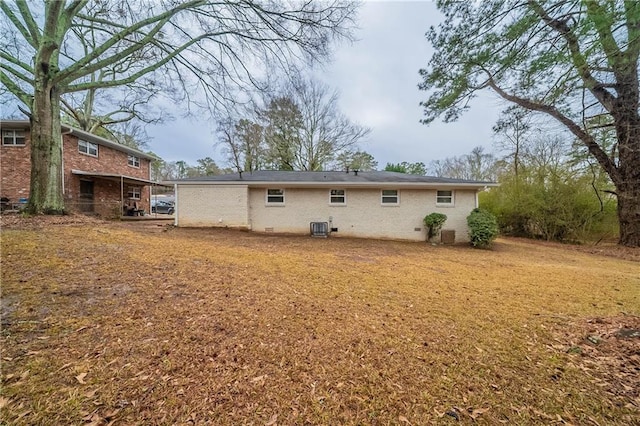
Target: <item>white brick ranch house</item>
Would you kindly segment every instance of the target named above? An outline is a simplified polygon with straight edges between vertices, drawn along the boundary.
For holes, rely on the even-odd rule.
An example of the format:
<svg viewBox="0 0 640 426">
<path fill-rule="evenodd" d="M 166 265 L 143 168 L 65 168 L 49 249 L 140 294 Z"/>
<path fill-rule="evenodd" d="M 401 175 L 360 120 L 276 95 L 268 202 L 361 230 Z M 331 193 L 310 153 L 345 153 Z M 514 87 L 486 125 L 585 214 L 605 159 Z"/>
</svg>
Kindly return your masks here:
<svg viewBox="0 0 640 426">
<path fill-rule="evenodd" d="M 478 206 L 477 192 L 497 184 L 488 182 L 422 176 L 380 171 L 366 172 L 350 171 L 304 172 L 282 171 L 255 171 L 223 175 L 184 179 L 164 182 L 175 186 L 175 225 L 181 227 L 230 227 L 262 232 L 310 234 L 310 229 L 328 231 L 331 236 L 339 236 L 424 241 L 427 235 L 422 218 L 433 212 L 444 213 L 448 218 L 443 227 L 443 231 L 455 231 L 455 241 L 468 241 L 466 218 L 471 211 Z"/>
</svg>

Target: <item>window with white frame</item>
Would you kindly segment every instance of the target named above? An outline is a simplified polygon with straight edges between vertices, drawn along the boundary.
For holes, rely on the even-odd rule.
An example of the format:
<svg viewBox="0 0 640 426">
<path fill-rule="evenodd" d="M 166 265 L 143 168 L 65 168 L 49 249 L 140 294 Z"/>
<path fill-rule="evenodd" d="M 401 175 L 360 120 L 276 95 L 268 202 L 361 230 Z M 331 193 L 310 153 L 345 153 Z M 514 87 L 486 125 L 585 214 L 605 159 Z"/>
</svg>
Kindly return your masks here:
<svg viewBox="0 0 640 426">
<path fill-rule="evenodd" d="M 134 155 L 128 155 L 128 165 L 134 167 L 139 168 L 140 166 L 140 158 Z"/>
<path fill-rule="evenodd" d="M 141 196 L 141 188 L 139 187 L 129 187 L 128 190 L 128 198 L 136 200 L 140 200 Z"/>
<path fill-rule="evenodd" d="M 97 157 L 98 155 L 98 145 L 93 143 L 88 142 L 83 140 L 78 140 L 78 151 L 81 153 L 92 156 Z"/>
<path fill-rule="evenodd" d="M 330 204 L 346 204 L 346 191 L 343 189 L 331 189 L 330 192 Z"/>
<path fill-rule="evenodd" d="M 436 205 L 450 206 L 454 205 L 454 192 L 451 190 L 437 190 Z"/>
<path fill-rule="evenodd" d="M 381 203 L 387 205 L 399 204 L 399 199 L 398 190 L 382 190 L 381 193 Z"/>
<path fill-rule="evenodd" d="M 270 188 L 272 189 L 267 189 L 266 194 L 266 203 L 269 204 L 277 204 L 281 205 L 284 204 L 285 200 L 285 193 L 284 189 L 274 188 Z"/>
<path fill-rule="evenodd" d="M 2 130 L 2 144 L 5 145 L 19 145 L 17 146 L 25 145 L 25 132 L 21 130 Z"/>
</svg>

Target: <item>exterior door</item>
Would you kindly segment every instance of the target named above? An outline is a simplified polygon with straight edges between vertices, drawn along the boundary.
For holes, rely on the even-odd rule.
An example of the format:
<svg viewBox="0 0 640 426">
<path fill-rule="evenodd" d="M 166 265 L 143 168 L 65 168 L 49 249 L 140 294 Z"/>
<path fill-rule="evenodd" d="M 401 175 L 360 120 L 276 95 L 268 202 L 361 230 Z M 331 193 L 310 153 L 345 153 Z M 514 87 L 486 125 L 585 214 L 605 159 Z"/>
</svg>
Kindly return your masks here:
<svg viewBox="0 0 640 426">
<path fill-rule="evenodd" d="M 79 208 L 80 212 L 94 212 L 94 182 L 92 181 L 80 180 Z"/>
</svg>

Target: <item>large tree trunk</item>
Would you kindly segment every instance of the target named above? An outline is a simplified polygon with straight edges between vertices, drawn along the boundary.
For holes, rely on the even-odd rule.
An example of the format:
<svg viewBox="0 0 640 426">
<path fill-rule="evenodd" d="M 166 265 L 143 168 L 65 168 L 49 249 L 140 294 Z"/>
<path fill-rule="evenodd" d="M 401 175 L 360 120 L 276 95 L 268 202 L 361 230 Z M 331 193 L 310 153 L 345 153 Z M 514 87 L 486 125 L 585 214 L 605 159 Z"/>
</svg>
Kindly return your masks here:
<svg viewBox="0 0 640 426">
<path fill-rule="evenodd" d="M 618 213 L 620 232 L 619 244 L 632 247 L 640 247 L 640 179 L 628 184 L 624 189 L 618 188 Z"/>
<path fill-rule="evenodd" d="M 32 109 L 31 124 L 31 180 L 29 201 L 26 209 L 32 213 L 60 214 L 64 213 L 64 204 L 62 182 L 62 141 L 60 117 L 60 96 L 57 90 L 46 82 L 36 82 Z"/>
<path fill-rule="evenodd" d="M 618 207 L 618 214 L 620 234 L 619 244 L 632 247 L 640 247 L 640 134 L 640 130 L 631 128 L 633 129 L 624 136 L 629 138 L 626 143 L 620 143 L 619 153 L 620 157 L 620 166 L 621 182 L 616 183 L 616 188 Z M 635 120 L 638 124 L 636 125 L 640 128 L 640 120 Z"/>
<path fill-rule="evenodd" d="M 615 185 L 618 196 L 618 215 L 620 231 L 619 244 L 634 247 L 640 247 L 640 114 L 638 113 L 640 92 L 636 59 L 634 66 L 630 66 L 624 73 L 620 72 L 617 76 L 618 86 L 617 90 L 619 94 L 615 104 L 616 114 L 614 114 L 616 135 L 618 144 L 619 166 L 620 177 L 617 181 L 612 179 Z"/>
</svg>

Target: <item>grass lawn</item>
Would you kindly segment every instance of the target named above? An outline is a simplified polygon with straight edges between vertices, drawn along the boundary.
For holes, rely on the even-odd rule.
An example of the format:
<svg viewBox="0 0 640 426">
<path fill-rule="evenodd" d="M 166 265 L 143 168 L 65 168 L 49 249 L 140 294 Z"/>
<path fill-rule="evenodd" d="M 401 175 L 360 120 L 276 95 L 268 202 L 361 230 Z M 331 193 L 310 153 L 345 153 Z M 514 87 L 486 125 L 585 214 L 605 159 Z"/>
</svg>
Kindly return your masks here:
<svg viewBox="0 0 640 426">
<path fill-rule="evenodd" d="M 567 247 L 503 239 L 490 250 L 383 241 L 262 235 L 222 230 L 176 229 L 152 225 L 98 222 L 2 229 L 2 387 L 0 391 L 0 424 L 132 425 L 163 424 L 259 425 L 518 424 L 640 425 L 640 340 L 632 331 L 640 328 L 640 262 L 581 252 Z"/>
</svg>

